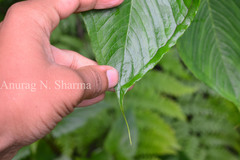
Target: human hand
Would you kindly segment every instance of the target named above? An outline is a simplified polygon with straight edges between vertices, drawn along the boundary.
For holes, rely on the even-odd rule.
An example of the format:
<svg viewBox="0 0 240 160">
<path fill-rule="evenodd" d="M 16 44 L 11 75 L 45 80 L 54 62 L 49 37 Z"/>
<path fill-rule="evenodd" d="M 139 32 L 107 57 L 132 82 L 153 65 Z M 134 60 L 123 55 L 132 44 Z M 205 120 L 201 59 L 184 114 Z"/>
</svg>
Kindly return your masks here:
<svg viewBox="0 0 240 160">
<path fill-rule="evenodd" d="M 72 51 L 62 50 L 56 48 L 50 44 L 49 40 L 51 33 L 58 24 L 60 20 L 65 18 L 75 12 L 79 12 L 94 9 L 100 9 L 113 7 L 119 5 L 123 0 L 31 0 L 17 3 L 10 8 L 3 22 L 0 23 L 0 121 L 0 159 L 11 159 L 21 147 L 30 144 L 43 137 L 51 131 L 62 118 L 72 112 L 75 107 L 91 105 L 100 101 L 104 98 L 105 91 L 114 87 L 118 81 L 118 74 L 116 70 L 109 66 L 100 66 L 95 62 L 84 57 L 79 54 Z"/>
</svg>

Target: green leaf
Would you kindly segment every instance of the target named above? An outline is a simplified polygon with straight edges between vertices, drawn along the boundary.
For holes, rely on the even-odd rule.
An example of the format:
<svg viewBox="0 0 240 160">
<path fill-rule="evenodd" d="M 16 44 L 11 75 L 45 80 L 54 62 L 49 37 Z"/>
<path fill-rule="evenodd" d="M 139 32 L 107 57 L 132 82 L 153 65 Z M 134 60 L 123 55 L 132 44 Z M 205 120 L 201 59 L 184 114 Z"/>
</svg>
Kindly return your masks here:
<svg viewBox="0 0 240 160">
<path fill-rule="evenodd" d="M 177 40 L 185 31 L 194 17 L 200 0 L 125 0 L 122 5 L 114 9 L 98 11 L 92 11 L 83 13 L 83 18 L 85 22 L 90 38 L 92 42 L 92 46 L 98 62 L 105 65 L 110 65 L 114 67 L 119 71 L 120 79 L 118 86 L 116 88 L 116 92 L 122 107 L 123 97 L 127 91 L 134 83 L 142 78 L 146 72 L 153 68 L 167 51 L 175 44 Z"/>
<path fill-rule="evenodd" d="M 51 149 L 50 145 L 43 140 L 40 140 L 37 147 L 37 151 L 33 156 L 35 157 L 32 159 L 37 160 L 54 160 L 52 159 L 56 158 L 56 156 L 52 149 Z"/>
<path fill-rule="evenodd" d="M 240 106 L 240 62 L 240 20 L 240 4 L 238 0 L 203 0 L 200 6 L 199 12 L 194 21 L 192 25 L 186 33 L 181 39 L 178 44 L 178 48 L 180 52 L 181 57 L 188 67 L 194 73 L 196 77 L 203 81 L 214 89 L 223 96 L 235 103 L 236 105 Z"/>
</svg>

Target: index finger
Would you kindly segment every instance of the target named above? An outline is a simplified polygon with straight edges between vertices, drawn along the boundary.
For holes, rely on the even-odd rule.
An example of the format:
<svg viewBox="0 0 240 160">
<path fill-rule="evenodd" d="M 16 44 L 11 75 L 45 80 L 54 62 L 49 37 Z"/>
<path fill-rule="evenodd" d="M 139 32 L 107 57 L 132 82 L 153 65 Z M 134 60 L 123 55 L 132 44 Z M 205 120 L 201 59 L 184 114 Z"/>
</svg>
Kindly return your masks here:
<svg viewBox="0 0 240 160">
<path fill-rule="evenodd" d="M 81 5 L 80 3 L 80 7 L 77 11 L 77 12 L 88 11 L 86 10 L 97 9 L 105 9 L 115 7 L 121 4 L 124 0 L 82 0 Z"/>
<path fill-rule="evenodd" d="M 4 21 L 12 20 L 13 21 L 17 22 L 21 20 L 22 27 L 24 28 L 27 26 L 31 26 L 31 28 L 37 28 L 41 27 L 43 31 L 47 32 L 47 35 L 51 36 L 50 35 L 50 34 L 55 28 L 59 23 L 60 19 L 65 19 L 73 13 L 85 11 L 93 9 L 102 9 L 111 8 L 119 5 L 125 0 L 27 0 L 29 1 L 25 1 L 19 2 L 15 4 L 10 8 L 5 20 Z"/>
</svg>

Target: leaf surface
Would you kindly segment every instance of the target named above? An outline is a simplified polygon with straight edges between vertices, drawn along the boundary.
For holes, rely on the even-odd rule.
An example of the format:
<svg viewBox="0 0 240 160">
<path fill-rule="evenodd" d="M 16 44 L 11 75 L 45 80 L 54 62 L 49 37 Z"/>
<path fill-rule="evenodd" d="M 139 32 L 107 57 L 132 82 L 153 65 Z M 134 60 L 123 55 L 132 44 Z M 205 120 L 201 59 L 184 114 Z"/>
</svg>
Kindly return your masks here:
<svg viewBox="0 0 240 160">
<path fill-rule="evenodd" d="M 232 101 L 237 105 L 240 106 L 240 36 L 240 4 L 239 0 L 203 0 L 200 6 L 199 12 L 188 31 L 184 35 L 181 39 L 178 44 L 178 48 L 182 59 L 189 68 L 195 75 L 197 77 L 213 88 L 219 93 L 223 96 Z"/>
<path fill-rule="evenodd" d="M 123 97 L 127 91 L 134 83 L 142 78 L 146 72 L 153 68 L 160 60 L 165 53 L 175 44 L 177 40 L 184 32 L 187 29 L 195 15 L 199 4 L 199 0 L 125 0 L 123 4 L 116 8 L 108 10 L 94 11 L 83 13 L 83 18 L 85 22 L 90 38 L 92 42 L 92 46 L 98 62 L 102 65 L 109 65 L 115 67 L 119 72 L 120 80 L 118 86 L 116 86 L 116 91 L 120 104 L 122 105 Z"/>
</svg>

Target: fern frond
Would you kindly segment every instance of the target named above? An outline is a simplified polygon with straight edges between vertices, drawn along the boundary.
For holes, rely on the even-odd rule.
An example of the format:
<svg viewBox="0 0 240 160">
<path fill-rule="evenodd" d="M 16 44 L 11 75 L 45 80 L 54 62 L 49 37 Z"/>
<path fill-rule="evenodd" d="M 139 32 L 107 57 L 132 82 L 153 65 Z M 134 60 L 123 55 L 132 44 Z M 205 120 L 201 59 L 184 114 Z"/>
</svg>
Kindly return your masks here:
<svg viewBox="0 0 240 160">
<path fill-rule="evenodd" d="M 174 118 L 180 119 L 181 120 L 185 120 L 185 117 L 180 107 L 176 102 L 171 99 L 167 98 L 163 96 L 157 96 L 156 94 L 152 94 L 152 96 L 145 96 L 145 100 L 141 98 L 136 101 L 136 99 L 138 96 L 137 94 L 133 94 L 133 96 L 129 96 L 126 100 L 125 102 L 126 106 L 140 110 L 150 110 L 157 113 Z"/>
<path fill-rule="evenodd" d="M 145 90 L 149 90 L 150 88 L 158 92 L 177 97 L 185 95 L 194 93 L 198 88 L 197 86 L 193 86 L 187 85 L 173 77 L 174 76 L 170 76 L 168 73 L 164 73 L 156 71 L 151 71 L 153 72 L 149 72 L 144 79 L 147 79 L 144 81 L 145 80 L 140 81 L 143 82 L 138 85 L 142 85 L 142 89 Z"/>
<path fill-rule="evenodd" d="M 236 156 L 232 153 L 226 149 L 220 148 L 210 148 L 208 151 L 208 156 L 205 158 L 208 160 L 239 160 L 239 157 Z"/>
<path fill-rule="evenodd" d="M 190 160 L 214 160 L 233 159 L 237 159 L 235 153 L 239 154 L 239 147 L 240 137 L 238 132 L 234 129 L 234 125 L 229 119 L 228 114 L 236 109 L 229 107 L 228 112 L 222 110 L 218 107 L 223 107 L 216 104 L 221 104 L 221 102 L 215 103 L 216 101 L 210 97 L 207 100 L 202 98 L 201 96 L 192 96 L 180 99 L 182 106 L 183 110 L 188 118 L 186 123 L 180 121 L 176 122 L 171 122 L 176 130 L 179 142 L 183 148 L 183 152 L 187 155 Z M 222 104 L 227 104 L 226 102 Z"/>
<path fill-rule="evenodd" d="M 56 139 L 57 144 L 61 147 L 62 151 L 65 155 L 71 156 L 76 149 L 84 158 L 88 153 L 88 148 L 91 147 L 96 147 L 102 143 L 100 141 L 98 145 L 97 140 L 101 137 L 105 137 L 105 135 L 110 127 L 112 120 L 111 122 L 111 117 L 108 115 L 107 110 L 103 110 L 103 111 L 98 113 L 98 115 L 96 115 L 88 120 L 85 125 L 78 129 L 66 135 L 64 135 Z"/>
<path fill-rule="evenodd" d="M 180 147 L 177 142 L 175 138 L 173 130 L 160 118 L 158 114 L 148 111 L 136 111 L 137 119 L 137 123 L 140 131 L 139 134 L 139 145 L 137 153 L 137 155 L 156 155 L 171 154 L 175 154 L 176 152 Z"/>
</svg>

